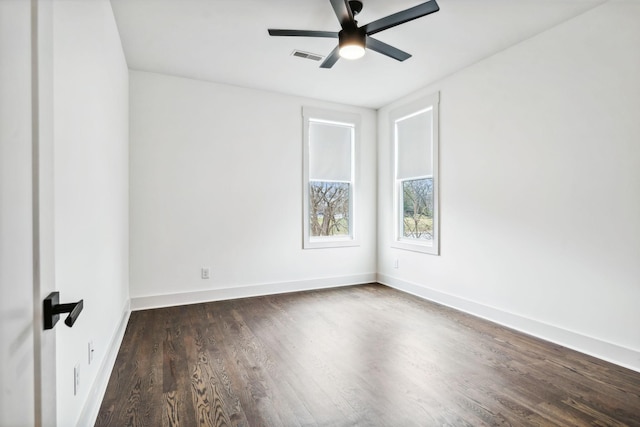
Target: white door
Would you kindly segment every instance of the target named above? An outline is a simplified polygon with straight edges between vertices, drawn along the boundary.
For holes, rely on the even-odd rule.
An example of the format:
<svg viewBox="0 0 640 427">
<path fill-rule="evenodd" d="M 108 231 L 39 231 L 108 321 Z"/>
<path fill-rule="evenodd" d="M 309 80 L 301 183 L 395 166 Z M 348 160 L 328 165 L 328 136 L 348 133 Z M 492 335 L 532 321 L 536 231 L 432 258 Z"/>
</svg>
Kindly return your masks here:
<svg viewBox="0 0 640 427">
<path fill-rule="evenodd" d="M 45 1 L 0 1 L 0 346 L 0 426 L 55 426 L 56 419 L 55 376 L 55 332 L 43 331 L 41 314 L 42 298 L 53 288 L 53 185 L 52 180 L 53 164 L 52 93 L 51 4 Z"/>
</svg>

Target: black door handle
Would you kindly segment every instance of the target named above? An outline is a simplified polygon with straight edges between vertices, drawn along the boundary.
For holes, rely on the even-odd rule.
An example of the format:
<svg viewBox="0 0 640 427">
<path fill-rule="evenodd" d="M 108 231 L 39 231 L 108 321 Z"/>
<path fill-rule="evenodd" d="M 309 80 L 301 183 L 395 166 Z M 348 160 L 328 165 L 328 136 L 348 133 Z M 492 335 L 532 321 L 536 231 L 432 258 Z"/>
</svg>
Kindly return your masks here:
<svg viewBox="0 0 640 427">
<path fill-rule="evenodd" d="M 43 305 L 44 329 L 52 329 L 58 321 L 61 313 L 70 313 L 65 320 L 65 324 L 70 327 L 73 326 L 83 309 L 83 299 L 75 303 L 59 304 L 59 292 L 53 292 L 44 300 Z"/>
</svg>

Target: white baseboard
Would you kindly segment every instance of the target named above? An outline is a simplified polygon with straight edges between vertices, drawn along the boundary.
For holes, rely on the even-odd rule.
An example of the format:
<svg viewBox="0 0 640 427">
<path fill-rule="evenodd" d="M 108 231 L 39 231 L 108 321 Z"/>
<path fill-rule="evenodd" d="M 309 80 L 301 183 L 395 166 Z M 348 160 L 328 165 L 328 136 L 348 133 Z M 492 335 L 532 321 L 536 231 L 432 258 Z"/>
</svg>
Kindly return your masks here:
<svg viewBox="0 0 640 427">
<path fill-rule="evenodd" d="M 552 325 L 541 322 L 453 295 L 447 294 L 418 284 L 405 281 L 379 273 L 376 280 L 380 283 L 396 289 L 467 313 L 533 336 L 540 338 L 635 371 L 640 372 L 640 352 L 595 338 L 587 336 Z"/>
<path fill-rule="evenodd" d="M 100 367 L 83 408 L 78 421 L 77 426 L 91 426 L 95 425 L 101 404 L 105 394 L 108 384 L 126 329 L 131 312 L 129 299 L 123 309 L 120 323 L 108 347 L 108 351 Z"/>
<path fill-rule="evenodd" d="M 139 310 L 191 304 L 214 301 L 225 300 L 285 293 L 354 285 L 375 282 L 377 277 L 376 273 L 368 273 L 358 275 L 335 277 L 276 283 L 248 285 L 182 293 L 137 297 L 131 298 L 131 307 L 133 311 Z"/>
</svg>

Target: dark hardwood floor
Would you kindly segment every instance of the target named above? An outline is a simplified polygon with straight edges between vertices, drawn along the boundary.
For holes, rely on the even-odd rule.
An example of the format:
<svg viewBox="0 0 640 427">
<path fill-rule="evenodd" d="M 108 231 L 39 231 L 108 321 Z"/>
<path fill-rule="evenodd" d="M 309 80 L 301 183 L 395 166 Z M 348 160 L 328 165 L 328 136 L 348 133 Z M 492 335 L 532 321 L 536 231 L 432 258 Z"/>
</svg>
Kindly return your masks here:
<svg viewBox="0 0 640 427">
<path fill-rule="evenodd" d="M 640 426 L 640 374 L 373 283 L 369 285 L 133 312 L 98 417 L 97 426 L 507 426 Z"/>
</svg>

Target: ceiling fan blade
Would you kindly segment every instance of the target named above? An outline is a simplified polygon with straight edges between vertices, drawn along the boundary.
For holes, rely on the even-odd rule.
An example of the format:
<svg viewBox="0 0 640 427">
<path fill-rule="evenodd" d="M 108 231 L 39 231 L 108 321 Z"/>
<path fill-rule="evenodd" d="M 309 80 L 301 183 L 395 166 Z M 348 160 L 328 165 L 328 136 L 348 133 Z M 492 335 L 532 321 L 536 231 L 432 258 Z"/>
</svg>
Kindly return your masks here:
<svg viewBox="0 0 640 427">
<path fill-rule="evenodd" d="M 325 59 L 320 66 L 320 68 L 331 68 L 337 61 L 340 58 L 339 53 L 339 46 L 336 46 L 332 51 Z"/>
<path fill-rule="evenodd" d="M 290 36 L 313 37 L 338 38 L 338 32 L 324 31 L 302 30 L 275 29 L 268 29 L 269 35 L 274 36 Z"/>
<path fill-rule="evenodd" d="M 366 39 L 366 46 L 367 48 L 392 58 L 399 61 L 403 61 L 411 57 L 409 53 L 403 51 L 385 43 L 371 37 L 367 36 Z"/>
<path fill-rule="evenodd" d="M 387 29 L 410 21 L 438 11 L 439 7 L 436 0 L 431 0 L 414 7 L 407 9 L 377 20 L 365 25 L 366 26 L 361 27 L 367 35 L 371 35 Z"/>
<path fill-rule="evenodd" d="M 354 17 L 350 6 L 347 0 L 330 0 L 332 6 L 341 26 L 343 29 L 355 27 Z"/>
</svg>

